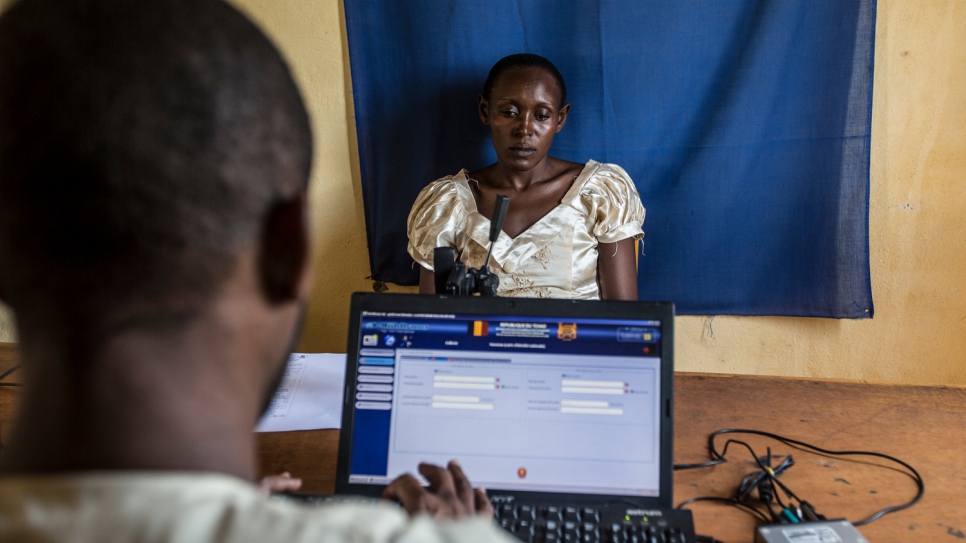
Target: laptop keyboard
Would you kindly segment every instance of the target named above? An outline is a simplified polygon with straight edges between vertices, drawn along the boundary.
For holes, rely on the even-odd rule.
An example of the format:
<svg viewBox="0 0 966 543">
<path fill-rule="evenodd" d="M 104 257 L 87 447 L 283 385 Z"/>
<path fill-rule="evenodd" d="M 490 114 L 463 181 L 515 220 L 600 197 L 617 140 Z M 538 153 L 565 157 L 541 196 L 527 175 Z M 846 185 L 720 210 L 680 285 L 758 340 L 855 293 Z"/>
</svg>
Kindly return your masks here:
<svg viewBox="0 0 966 543">
<path fill-rule="evenodd" d="M 532 543 L 691 543 L 695 541 L 692 518 L 689 511 L 673 510 L 662 510 L 649 517 L 626 515 L 627 507 L 617 506 L 598 507 L 542 506 L 527 504 L 494 504 L 496 522 L 507 531 L 523 542 Z"/>
<path fill-rule="evenodd" d="M 495 522 L 519 540 L 530 543 L 695 543 L 692 513 L 686 510 L 647 510 L 648 516 L 631 516 L 626 506 L 614 505 L 602 507 L 542 506 L 530 504 L 520 504 L 494 503 Z M 294 500 L 307 504 L 315 505 L 357 499 L 349 496 L 297 493 L 285 494 L 273 494 L 272 499 Z"/>
</svg>

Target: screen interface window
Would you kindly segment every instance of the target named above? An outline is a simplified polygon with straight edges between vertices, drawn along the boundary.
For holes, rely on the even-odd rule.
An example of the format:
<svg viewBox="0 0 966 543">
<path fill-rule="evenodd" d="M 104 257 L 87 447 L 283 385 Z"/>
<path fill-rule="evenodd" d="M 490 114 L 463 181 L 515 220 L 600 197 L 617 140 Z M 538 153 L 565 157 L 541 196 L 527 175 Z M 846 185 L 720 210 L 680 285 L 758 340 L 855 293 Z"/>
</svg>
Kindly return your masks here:
<svg viewBox="0 0 966 543">
<path fill-rule="evenodd" d="M 423 461 L 442 465 L 457 458 L 475 484 L 489 489 L 641 496 L 658 496 L 660 485 L 660 322 L 654 321 L 525 318 L 517 317 L 409 314 L 364 312 L 361 316 L 350 471 L 350 484 L 385 484 L 407 471 L 418 476 L 417 465 Z"/>
</svg>

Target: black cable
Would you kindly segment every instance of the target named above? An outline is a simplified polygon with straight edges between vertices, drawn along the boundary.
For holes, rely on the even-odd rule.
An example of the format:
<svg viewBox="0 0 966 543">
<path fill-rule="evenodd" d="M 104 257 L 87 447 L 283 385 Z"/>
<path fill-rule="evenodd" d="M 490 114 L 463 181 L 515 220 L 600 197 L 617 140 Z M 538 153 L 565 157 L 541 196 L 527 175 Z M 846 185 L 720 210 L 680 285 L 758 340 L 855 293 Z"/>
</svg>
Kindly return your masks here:
<svg viewBox="0 0 966 543">
<path fill-rule="evenodd" d="M 677 505 L 675 509 L 683 509 L 690 504 L 698 502 L 712 502 L 721 503 L 735 507 L 745 512 L 754 516 L 759 520 L 766 524 L 772 522 L 763 512 L 758 509 L 746 504 L 737 501 L 732 498 L 727 498 L 710 496 L 700 497 L 692 498 Z"/>
<path fill-rule="evenodd" d="M 791 446 L 795 446 L 812 453 L 834 456 L 869 456 L 885 459 L 898 464 L 908 470 L 907 474 L 914 480 L 917 486 L 917 493 L 915 497 L 906 503 L 881 509 L 868 517 L 851 523 L 855 526 L 860 526 L 871 523 L 886 514 L 911 507 L 921 500 L 925 491 L 924 481 L 918 471 L 906 462 L 892 456 L 872 451 L 835 451 L 821 448 L 807 443 L 764 431 L 745 429 L 721 429 L 709 435 L 709 452 L 712 458 L 710 461 L 697 464 L 688 464 L 676 465 L 674 469 L 691 469 L 711 466 L 727 462 L 726 456 L 728 447 L 732 442 L 745 445 L 754 457 L 754 453 L 748 445 L 731 439 L 726 441 L 724 449 L 719 453 L 715 444 L 715 440 L 718 436 L 726 434 L 741 434 L 756 435 L 776 440 Z M 791 497 L 800 503 L 805 503 L 781 482 L 776 477 L 770 478 Z M 763 466 L 759 459 L 755 456 L 756 463 L 765 471 Z"/>
<path fill-rule="evenodd" d="M 778 505 L 782 510 L 788 508 L 782 500 L 777 488 L 776 488 L 775 484 L 776 478 L 769 478 L 767 481 L 771 488 L 772 493 Z"/>
<path fill-rule="evenodd" d="M 925 489 L 924 482 L 920 474 L 909 464 L 897 458 L 885 454 L 872 451 L 834 451 L 818 447 L 810 444 L 763 431 L 739 429 L 729 429 L 727 430 L 720 430 L 711 436 L 709 440 L 712 453 L 717 453 L 713 443 L 717 434 L 732 433 L 740 433 L 764 436 L 788 444 L 792 444 L 824 454 L 835 456 L 870 456 L 885 459 L 896 463 L 909 470 L 911 477 L 916 483 L 918 491 L 915 497 L 906 503 L 881 509 L 868 517 L 851 523 L 855 526 L 861 526 L 872 522 L 886 514 L 911 507 L 920 501 L 924 494 Z M 787 487 L 776 480 L 788 493 Z M 797 496 L 793 496 L 797 501 L 802 502 Z"/>
<path fill-rule="evenodd" d="M 723 543 L 711 536 L 696 535 L 696 542 L 699 543 Z"/>
<path fill-rule="evenodd" d="M 711 467 L 716 465 L 721 464 L 726 462 L 726 460 L 720 459 L 717 459 L 699 463 L 694 463 L 674 464 L 673 469 L 674 471 Z"/>
<path fill-rule="evenodd" d="M 0 381 L 1 381 L 9 375 L 21 367 L 19 364 L 12 367 L 0 375 Z M 17 387 L 22 386 L 21 383 L 8 383 L 0 382 L 0 387 L 1 386 L 13 387 Z"/>
</svg>

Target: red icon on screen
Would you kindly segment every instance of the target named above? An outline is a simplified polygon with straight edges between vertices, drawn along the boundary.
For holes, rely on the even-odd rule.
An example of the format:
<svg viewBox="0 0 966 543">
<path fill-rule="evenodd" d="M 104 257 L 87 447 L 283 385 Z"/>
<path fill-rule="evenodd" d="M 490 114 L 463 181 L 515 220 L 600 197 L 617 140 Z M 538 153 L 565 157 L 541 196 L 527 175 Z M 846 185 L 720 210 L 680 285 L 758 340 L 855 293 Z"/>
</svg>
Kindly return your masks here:
<svg viewBox="0 0 966 543">
<path fill-rule="evenodd" d="M 527 470 L 522 467 L 517 470 L 517 474 L 519 478 L 523 479 L 525 478 L 527 474 Z"/>
</svg>

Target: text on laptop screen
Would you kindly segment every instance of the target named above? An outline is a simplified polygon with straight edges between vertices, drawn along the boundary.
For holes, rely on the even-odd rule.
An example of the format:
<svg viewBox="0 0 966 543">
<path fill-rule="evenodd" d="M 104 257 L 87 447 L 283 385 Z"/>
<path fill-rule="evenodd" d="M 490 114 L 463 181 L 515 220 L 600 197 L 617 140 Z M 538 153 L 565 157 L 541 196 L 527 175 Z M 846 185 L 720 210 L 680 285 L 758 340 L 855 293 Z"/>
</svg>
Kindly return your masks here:
<svg viewBox="0 0 966 543">
<path fill-rule="evenodd" d="M 475 485 L 491 489 L 658 497 L 660 485 L 660 322 L 651 320 L 555 319 L 532 317 L 409 314 L 362 312 L 356 368 L 355 410 L 349 482 L 359 484 L 385 484 L 406 471 L 418 476 L 417 465 L 423 461 L 442 465 L 457 458 Z"/>
</svg>

